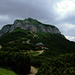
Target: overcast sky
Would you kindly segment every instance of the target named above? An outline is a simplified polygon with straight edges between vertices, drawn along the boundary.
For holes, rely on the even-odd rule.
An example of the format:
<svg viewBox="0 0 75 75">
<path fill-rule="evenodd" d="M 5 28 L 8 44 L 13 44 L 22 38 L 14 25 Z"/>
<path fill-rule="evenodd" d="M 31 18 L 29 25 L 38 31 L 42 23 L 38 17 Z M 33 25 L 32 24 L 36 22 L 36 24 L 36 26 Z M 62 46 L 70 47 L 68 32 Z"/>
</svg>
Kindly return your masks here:
<svg viewBox="0 0 75 75">
<path fill-rule="evenodd" d="M 39 20 L 41 22 L 54 25 L 59 28 L 59 29 L 63 35 L 64 35 L 69 39 L 73 41 L 75 41 L 75 0 L 0 0 L 0 30 L 4 25 L 8 24 L 12 24 L 13 23 L 15 19 L 24 19 L 29 17 Z"/>
</svg>

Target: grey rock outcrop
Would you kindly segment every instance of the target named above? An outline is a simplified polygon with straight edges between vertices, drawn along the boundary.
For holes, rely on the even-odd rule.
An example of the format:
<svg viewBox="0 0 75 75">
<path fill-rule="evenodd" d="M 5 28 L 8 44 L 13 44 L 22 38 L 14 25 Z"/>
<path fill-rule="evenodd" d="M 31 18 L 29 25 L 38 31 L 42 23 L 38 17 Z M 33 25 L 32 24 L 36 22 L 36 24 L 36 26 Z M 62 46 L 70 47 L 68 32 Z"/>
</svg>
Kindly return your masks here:
<svg viewBox="0 0 75 75">
<path fill-rule="evenodd" d="M 30 18 L 23 20 L 16 20 L 15 19 L 14 24 L 11 24 L 3 26 L 3 27 L 0 31 L 0 36 L 2 36 L 4 34 L 11 32 L 18 27 L 25 30 L 33 32 L 39 32 L 40 31 L 53 33 L 57 33 L 61 34 L 61 33 L 58 28 L 52 25 L 44 24 L 34 19 Z"/>
</svg>

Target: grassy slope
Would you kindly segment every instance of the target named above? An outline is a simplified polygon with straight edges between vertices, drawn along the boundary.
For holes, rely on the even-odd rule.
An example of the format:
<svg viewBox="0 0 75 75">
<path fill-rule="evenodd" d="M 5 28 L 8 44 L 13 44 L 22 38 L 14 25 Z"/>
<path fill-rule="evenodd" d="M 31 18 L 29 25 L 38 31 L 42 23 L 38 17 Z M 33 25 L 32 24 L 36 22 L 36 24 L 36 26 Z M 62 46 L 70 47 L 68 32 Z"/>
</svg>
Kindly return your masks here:
<svg viewBox="0 0 75 75">
<path fill-rule="evenodd" d="M 16 73 L 10 70 L 5 69 L 1 68 L 0 69 L 0 75 L 18 75 Z"/>
<path fill-rule="evenodd" d="M 24 37 L 27 37 L 28 33 L 29 34 L 31 33 L 29 32 L 18 28 L 13 31 L 14 32 L 8 33 L 0 37 L 0 44 L 8 43 L 8 42 L 17 40 Z"/>
<path fill-rule="evenodd" d="M 60 34 L 54 34 L 41 32 L 37 33 L 31 33 L 27 31 L 17 28 L 18 29 L 16 29 L 12 32 L 5 35 L 0 38 L 0 44 L 2 44 L 6 43 L 7 44 L 9 42 L 13 41 L 18 40 L 18 41 L 22 40 L 21 43 L 19 42 L 17 43 L 20 43 L 20 46 L 22 44 L 23 46 L 22 42 L 24 37 L 24 40 L 30 39 L 30 45 L 27 44 L 26 47 L 28 46 L 28 48 L 29 46 L 32 50 L 33 49 L 36 43 L 40 42 L 44 43 L 44 44 L 48 49 L 49 50 L 45 51 L 44 55 L 49 55 L 49 54 L 54 56 L 55 55 L 66 53 L 75 52 L 75 43 L 68 40 L 63 36 Z M 33 38 L 33 35 L 37 35 L 37 36 Z"/>
<path fill-rule="evenodd" d="M 43 63 L 48 65 L 49 67 L 51 63 L 50 63 L 46 63 L 47 59 L 48 61 L 49 62 L 49 59 L 51 62 L 51 59 L 53 63 L 55 63 L 56 62 L 55 59 L 57 59 L 57 61 L 58 63 L 59 62 L 58 58 L 57 58 L 56 57 L 53 61 L 52 57 L 57 56 L 60 54 L 72 53 L 75 52 L 75 42 L 72 42 L 66 39 L 66 38 L 59 34 L 54 34 L 41 32 L 37 33 L 32 33 L 32 35 L 30 32 L 19 29 L 18 29 L 14 31 L 5 35 L 0 38 L 0 42 L 4 43 L 5 42 L 6 43 L 14 40 L 18 40 L 23 38 L 30 39 L 30 43 L 34 44 L 34 45 L 39 42 L 45 43 L 44 44 L 48 49 L 49 50 L 45 50 L 44 53 L 38 56 L 35 56 L 31 57 L 31 65 L 35 66 L 41 68 L 39 69 L 44 68 L 46 72 L 47 68 L 46 66 L 43 66 Z M 39 75 L 40 75 L 41 72 L 42 74 L 43 75 L 43 71 L 40 72 L 39 70 Z M 34 36 L 36 34 L 37 36 L 33 38 L 33 34 Z M 69 59 L 69 58 L 70 57 L 66 58 Z M 62 62 L 61 60 L 60 63 Z M 55 66 L 54 64 L 52 65 Z M 73 60 L 74 62 L 74 59 Z"/>
</svg>

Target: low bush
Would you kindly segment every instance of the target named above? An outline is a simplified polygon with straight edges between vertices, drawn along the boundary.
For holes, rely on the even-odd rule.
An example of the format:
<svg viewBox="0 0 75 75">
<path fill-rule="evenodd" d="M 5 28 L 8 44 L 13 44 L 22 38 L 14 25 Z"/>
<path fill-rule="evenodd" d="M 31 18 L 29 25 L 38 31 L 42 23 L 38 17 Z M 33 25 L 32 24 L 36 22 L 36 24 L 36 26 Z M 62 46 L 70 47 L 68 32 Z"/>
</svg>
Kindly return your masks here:
<svg viewBox="0 0 75 75">
<path fill-rule="evenodd" d="M 30 71 L 30 59 L 27 53 L 25 54 L 24 54 L 20 52 L 0 52 L 0 67 L 8 67 L 14 71 L 15 72 L 19 74 L 28 74 Z"/>
<path fill-rule="evenodd" d="M 46 61 L 45 59 L 45 63 L 44 61 L 42 65 L 41 65 L 39 70 L 37 74 L 35 75 L 75 75 L 75 53 L 68 53 L 70 54 L 66 53 L 68 54 L 62 54 L 56 57 L 50 58 L 49 57 Z"/>
</svg>

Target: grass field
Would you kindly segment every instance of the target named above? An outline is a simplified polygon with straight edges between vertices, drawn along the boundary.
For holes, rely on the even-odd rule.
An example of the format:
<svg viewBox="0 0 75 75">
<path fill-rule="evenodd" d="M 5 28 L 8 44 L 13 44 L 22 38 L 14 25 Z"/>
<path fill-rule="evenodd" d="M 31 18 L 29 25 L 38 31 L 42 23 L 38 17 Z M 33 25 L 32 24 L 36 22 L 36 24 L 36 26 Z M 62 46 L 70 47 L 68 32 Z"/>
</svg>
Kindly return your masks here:
<svg viewBox="0 0 75 75">
<path fill-rule="evenodd" d="M 10 70 L 5 69 L 1 68 L 0 69 L 0 75 L 18 75 L 16 73 Z"/>
</svg>

